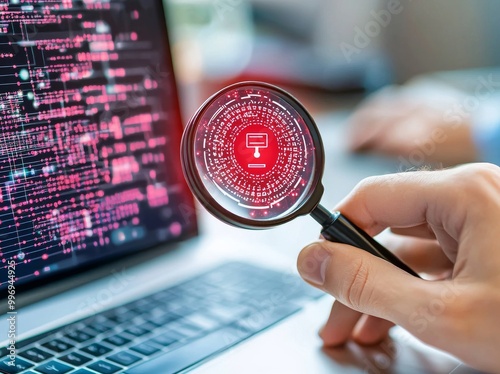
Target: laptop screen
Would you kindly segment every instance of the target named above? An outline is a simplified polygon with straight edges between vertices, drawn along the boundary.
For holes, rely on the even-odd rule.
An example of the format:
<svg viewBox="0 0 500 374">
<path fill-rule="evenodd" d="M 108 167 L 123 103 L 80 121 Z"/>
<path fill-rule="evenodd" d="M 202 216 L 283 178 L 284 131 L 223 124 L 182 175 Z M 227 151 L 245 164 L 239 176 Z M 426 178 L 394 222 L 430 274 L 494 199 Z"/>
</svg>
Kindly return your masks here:
<svg viewBox="0 0 500 374">
<path fill-rule="evenodd" d="M 26 286 L 48 276 L 61 274 L 172 241 L 176 241 L 197 233 L 192 198 L 184 182 L 180 165 L 179 146 L 182 129 L 163 9 L 161 0 L 30 0 L 11 0 L 0 4 L 0 257 L 2 267 L 0 289 L 4 291 L 8 283 L 8 272 L 15 264 L 15 283 Z"/>
</svg>

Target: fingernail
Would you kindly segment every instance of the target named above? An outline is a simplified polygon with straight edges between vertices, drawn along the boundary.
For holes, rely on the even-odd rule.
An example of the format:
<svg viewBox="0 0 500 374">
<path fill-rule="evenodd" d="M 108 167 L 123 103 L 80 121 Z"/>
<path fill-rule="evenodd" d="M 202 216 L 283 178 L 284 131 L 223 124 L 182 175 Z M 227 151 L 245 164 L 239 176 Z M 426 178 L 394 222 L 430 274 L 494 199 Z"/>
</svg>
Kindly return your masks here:
<svg viewBox="0 0 500 374">
<path fill-rule="evenodd" d="M 299 257 L 299 262 L 298 269 L 301 276 L 306 280 L 318 286 L 322 286 L 325 281 L 326 270 L 330 259 L 330 253 L 325 250 L 321 245 L 314 243 L 304 248 Z"/>
</svg>

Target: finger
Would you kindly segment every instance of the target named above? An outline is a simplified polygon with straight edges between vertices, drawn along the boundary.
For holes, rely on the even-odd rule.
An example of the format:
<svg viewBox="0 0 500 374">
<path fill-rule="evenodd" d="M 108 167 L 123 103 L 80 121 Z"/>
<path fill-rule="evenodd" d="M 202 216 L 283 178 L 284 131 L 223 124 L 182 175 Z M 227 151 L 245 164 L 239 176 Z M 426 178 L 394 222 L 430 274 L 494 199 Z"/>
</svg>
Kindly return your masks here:
<svg viewBox="0 0 500 374">
<path fill-rule="evenodd" d="M 390 102 L 386 99 L 382 98 L 383 95 L 377 95 L 368 99 L 354 111 L 348 120 L 348 127 L 349 131 L 348 135 L 349 144 L 349 148 L 354 151 L 358 151 L 368 147 L 368 143 L 381 132 L 386 133 L 400 115 L 400 113 L 393 110 L 386 110 Z"/>
<path fill-rule="evenodd" d="M 442 228 L 445 221 L 450 235 L 458 236 L 467 212 L 470 207 L 466 204 L 457 205 L 456 202 L 459 197 L 460 191 L 455 191 L 449 187 L 461 177 L 459 168 L 439 172 L 427 171 L 409 172 L 368 178 L 359 183 L 356 187 L 336 208 L 352 221 L 371 235 L 376 235 L 387 227 L 400 228 L 414 227 L 428 223 L 435 232 L 437 226 Z"/>
<path fill-rule="evenodd" d="M 399 96 L 398 94 L 399 92 L 398 87 L 394 86 L 386 86 L 381 89 L 365 98 L 357 107 L 355 113 L 361 112 L 366 109 L 370 109 L 376 107 L 381 107 L 382 102 L 384 104 L 389 103 Z"/>
<path fill-rule="evenodd" d="M 391 250 L 396 256 L 418 273 L 425 273 L 434 275 L 442 273 L 451 269 L 453 264 L 443 250 L 436 240 L 432 240 L 392 235 L 386 235 L 382 240 L 385 246 Z"/>
<path fill-rule="evenodd" d="M 374 95 L 365 101 L 352 115 L 349 119 L 349 127 L 350 131 L 349 142 L 350 149 L 354 151 L 359 151 L 378 148 L 377 144 L 379 145 L 388 139 L 393 138 L 394 130 L 397 130 L 403 123 L 409 119 L 418 106 L 413 102 L 401 99 L 394 95 L 394 89 L 393 92 Z"/>
<path fill-rule="evenodd" d="M 408 323 L 408 315 L 426 303 L 429 298 L 433 296 L 433 283 L 417 278 L 403 271 L 386 261 L 357 248 L 342 244 L 325 241 L 319 241 L 308 246 L 301 251 L 298 260 L 298 270 L 302 277 L 311 284 L 331 294 L 341 303 L 354 310 L 379 317 L 404 326 Z"/>
<path fill-rule="evenodd" d="M 415 237 L 427 239 L 436 239 L 436 236 L 434 232 L 427 223 L 419 225 L 405 228 L 396 228 L 398 227 L 391 228 L 391 232 L 398 235 L 410 236 Z"/>
<path fill-rule="evenodd" d="M 399 128 L 401 123 L 407 120 L 408 113 L 404 112 L 388 112 L 386 106 L 363 110 L 359 113 L 355 113 L 349 120 L 349 146 L 352 151 L 359 151 L 382 148 L 385 142 L 393 143 L 394 134 L 398 133 L 397 129 Z"/>
<path fill-rule="evenodd" d="M 336 346 L 344 344 L 351 336 L 360 344 L 375 344 L 385 338 L 389 330 L 394 324 L 390 322 L 371 316 L 362 316 L 360 312 L 355 311 L 336 301 L 333 306 L 329 317 L 320 334 L 325 346 Z M 442 251 L 439 245 L 436 241 L 399 237 L 395 235 L 385 235 L 383 243 L 394 252 L 397 256 L 412 268 L 418 272 L 424 272 L 428 274 L 441 274 L 445 271 L 450 269 L 452 265 L 448 258 Z"/>
<path fill-rule="evenodd" d="M 379 136 L 380 133 L 385 133 L 390 132 L 390 127 L 392 126 L 392 122 L 388 119 L 384 117 L 378 117 L 377 114 L 369 112 L 354 115 L 349 121 L 348 144 L 350 151 L 361 151 L 371 149 L 373 144 Z"/>
<path fill-rule="evenodd" d="M 403 156 L 407 157 L 418 145 L 426 141 L 432 132 L 432 127 L 433 123 L 426 120 L 422 114 L 413 114 L 415 109 L 410 108 L 388 115 L 380 115 L 365 113 L 351 121 L 350 149 L 354 151 L 361 151 L 370 150 L 393 156 Z"/>
<path fill-rule="evenodd" d="M 363 314 L 352 309 L 337 301 L 336 300 L 333 304 L 328 320 L 320 332 L 320 336 L 327 347 L 332 347 L 345 344 L 350 337 L 358 321 Z"/>
<path fill-rule="evenodd" d="M 372 316 L 367 315 L 363 315 L 360 320 L 356 326 L 352 335 L 353 340 L 360 344 L 365 345 L 369 345 L 378 344 L 388 336 L 389 330 L 395 325 L 392 322 Z"/>
</svg>

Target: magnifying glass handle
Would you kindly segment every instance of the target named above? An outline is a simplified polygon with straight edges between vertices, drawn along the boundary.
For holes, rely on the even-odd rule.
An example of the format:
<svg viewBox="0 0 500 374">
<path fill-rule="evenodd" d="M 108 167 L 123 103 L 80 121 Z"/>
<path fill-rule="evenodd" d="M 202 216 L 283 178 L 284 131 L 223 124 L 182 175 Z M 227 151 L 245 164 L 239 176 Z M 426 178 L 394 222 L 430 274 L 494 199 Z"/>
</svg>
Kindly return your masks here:
<svg viewBox="0 0 500 374">
<path fill-rule="evenodd" d="M 391 252 L 371 237 L 365 232 L 349 220 L 338 211 L 332 213 L 322 206 L 318 205 L 311 214 L 315 220 L 323 226 L 322 234 L 324 238 L 330 241 L 351 245 L 357 247 L 366 251 L 391 263 L 401 269 L 419 278 L 419 275 Z"/>
</svg>

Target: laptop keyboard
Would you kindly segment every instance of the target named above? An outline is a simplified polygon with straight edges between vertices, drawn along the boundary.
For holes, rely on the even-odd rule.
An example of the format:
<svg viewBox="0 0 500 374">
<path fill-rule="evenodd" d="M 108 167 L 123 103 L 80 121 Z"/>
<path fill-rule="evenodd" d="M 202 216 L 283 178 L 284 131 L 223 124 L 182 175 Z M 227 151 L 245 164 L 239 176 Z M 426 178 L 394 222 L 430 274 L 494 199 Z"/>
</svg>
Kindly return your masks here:
<svg viewBox="0 0 500 374">
<path fill-rule="evenodd" d="M 9 366 L 10 358 L 6 356 L 6 348 L 1 348 L 0 373 L 84 374 L 95 373 L 105 374 L 120 373 L 136 374 L 143 373 L 174 373 L 187 369 L 213 355 L 227 349 L 295 313 L 307 302 L 321 297 L 323 293 L 307 285 L 295 275 L 281 273 L 239 262 L 232 262 L 220 266 L 185 282 L 70 324 L 17 343 L 16 367 Z"/>
</svg>

